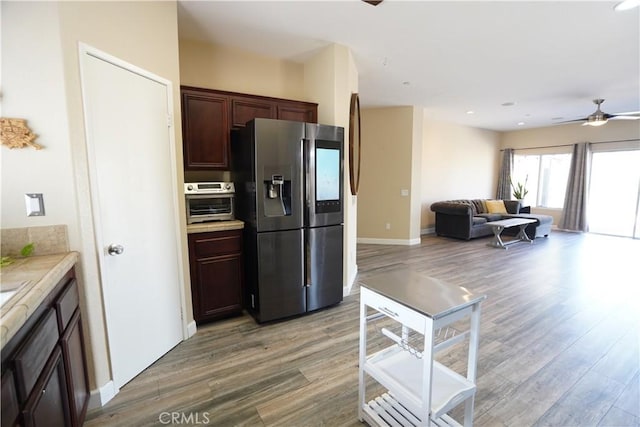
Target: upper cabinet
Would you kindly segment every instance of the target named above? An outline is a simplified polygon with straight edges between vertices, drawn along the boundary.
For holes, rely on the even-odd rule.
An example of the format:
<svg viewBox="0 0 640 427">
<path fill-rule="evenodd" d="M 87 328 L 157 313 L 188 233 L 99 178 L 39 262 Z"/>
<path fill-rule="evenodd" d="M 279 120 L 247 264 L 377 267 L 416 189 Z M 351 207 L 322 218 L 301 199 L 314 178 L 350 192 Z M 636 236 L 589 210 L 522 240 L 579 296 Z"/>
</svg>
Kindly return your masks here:
<svg viewBox="0 0 640 427">
<path fill-rule="evenodd" d="M 308 106 L 293 102 L 284 102 L 277 105 L 277 118 L 283 120 L 299 121 L 311 123 L 317 123 L 317 108 L 309 108 Z"/>
<path fill-rule="evenodd" d="M 182 88 L 182 114 L 183 148 L 185 169 L 192 170 L 215 169 L 228 169 L 229 163 L 229 122 L 228 118 L 229 104 L 229 97 L 208 91 Z"/>
<path fill-rule="evenodd" d="M 245 97 L 237 96 L 232 99 L 231 104 L 231 128 L 244 127 L 247 122 L 255 118 L 277 118 L 275 103 L 255 97 Z"/>
<path fill-rule="evenodd" d="M 230 135 L 231 129 L 243 127 L 249 121 L 255 118 L 267 118 L 317 123 L 317 104 L 313 103 L 207 89 L 182 86 L 181 91 L 184 165 L 186 170 L 228 170 L 230 166 Z"/>
</svg>

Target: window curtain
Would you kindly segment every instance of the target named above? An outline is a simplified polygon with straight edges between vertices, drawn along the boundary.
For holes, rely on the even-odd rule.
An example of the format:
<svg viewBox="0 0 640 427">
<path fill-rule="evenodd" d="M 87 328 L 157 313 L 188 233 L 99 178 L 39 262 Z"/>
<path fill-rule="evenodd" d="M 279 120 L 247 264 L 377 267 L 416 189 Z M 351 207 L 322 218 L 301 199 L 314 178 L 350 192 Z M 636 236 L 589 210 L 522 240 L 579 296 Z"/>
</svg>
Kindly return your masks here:
<svg viewBox="0 0 640 427">
<path fill-rule="evenodd" d="M 499 175 L 496 193 L 496 199 L 501 200 L 511 200 L 511 176 L 513 161 L 514 150 L 510 148 L 504 149 L 503 155 L 502 164 Z"/>
<path fill-rule="evenodd" d="M 563 215 L 559 225 L 560 229 L 588 232 L 587 214 L 586 216 L 588 192 L 588 185 L 590 169 L 591 150 L 590 143 L 582 143 L 574 144 L 572 157 L 563 209 Z"/>
</svg>

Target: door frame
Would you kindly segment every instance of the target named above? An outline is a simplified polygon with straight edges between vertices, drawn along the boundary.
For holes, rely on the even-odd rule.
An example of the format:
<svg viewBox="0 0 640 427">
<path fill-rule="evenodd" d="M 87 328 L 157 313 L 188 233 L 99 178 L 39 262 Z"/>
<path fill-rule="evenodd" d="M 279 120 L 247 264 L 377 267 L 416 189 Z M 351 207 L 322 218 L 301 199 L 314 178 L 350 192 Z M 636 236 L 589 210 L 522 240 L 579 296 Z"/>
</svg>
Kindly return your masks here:
<svg viewBox="0 0 640 427">
<path fill-rule="evenodd" d="M 104 323 L 106 335 L 111 379 L 110 384 L 100 388 L 113 389 L 110 391 L 104 390 L 108 396 L 106 400 L 101 398 L 103 404 L 118 393 L 119 389 L 113 381 L 113 372 L 109 332 L 107 307 L 111 304 L 107 299 L 104 287 L 106 283 L 105 271 L 103 257 L 105 244 L 102 234 L 102 223 L 97 185 L 97 172 L 94 147 L 88 142 L 92 140 L 92 133 L 87 124 L 87 104 L 85 96 L 85 58 L 92 57 L 103 61 L 158 83 L 166 87 L 167 117 L 170 149 L 171 189 L 173 208 L 173 220 L 175 233 L 174 237 L 178 254 L 177 261 L 178 281 L 175 285 L 179 288 L 181 316 L 182 336 L 183 341 L 193 335 L 192 328 L 184 314 L 188 312 L 186 303 L 185 286 L 185 269 L 183 261 L 184 249 L 181 232 L 181 212 L 178 197 L 179 192 L 178 181 L 174 119 L 173 85 L 171 81 L 157 75 L 84 43 L 79 42 L 79 64 L 83 119 L 83 127 L 86 145 L 87 163 L 87 172 L 89 179 L 90 205 L 94 246 L 97 256 Z"/>
</svg>

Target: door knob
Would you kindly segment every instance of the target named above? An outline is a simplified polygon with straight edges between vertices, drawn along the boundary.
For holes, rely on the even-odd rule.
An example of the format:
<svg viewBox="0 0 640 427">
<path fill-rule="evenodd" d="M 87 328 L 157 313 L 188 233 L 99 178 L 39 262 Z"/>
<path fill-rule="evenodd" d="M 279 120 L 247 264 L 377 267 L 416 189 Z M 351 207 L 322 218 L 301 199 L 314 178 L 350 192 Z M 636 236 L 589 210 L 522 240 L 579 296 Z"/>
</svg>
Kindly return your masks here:
<svg viewBox="0 0 640 427">
<path fill-rule="evenodd" d="M 116 244 L 112 244 L 108 246 L 107 251 L 109 255 L 114 256 L 122 254 L 124 251 L 124 247 L 121 245 Z"/>
</svg>

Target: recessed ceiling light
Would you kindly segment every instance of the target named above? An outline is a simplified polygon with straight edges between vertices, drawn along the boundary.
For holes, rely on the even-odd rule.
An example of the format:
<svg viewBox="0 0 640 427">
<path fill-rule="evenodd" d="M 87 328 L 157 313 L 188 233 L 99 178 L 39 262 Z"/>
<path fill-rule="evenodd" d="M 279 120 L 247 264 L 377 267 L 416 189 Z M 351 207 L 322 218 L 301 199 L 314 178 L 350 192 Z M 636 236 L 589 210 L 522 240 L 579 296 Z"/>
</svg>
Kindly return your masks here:
<svg viewBox="0 0 640 427">
<path fill-rule="evenodd" d="M 507 107 L 507 106 L 511 106 L 515 105 L 515 102 L 505 102 L 500 105 L 504 106 Z"/>
<path fill-rule="evenodd" d="M 471 115 L 475 113 L 473 110 L 470 110 L 466 111 L 466 114 Z"/>
<path fill-rule="evenodd" d="M 522 126 L 525 125 L 525 122 L 518 122 L 517 124 L 518 126 Z"/>
<path fill-rule="evenodd" d="M 630 10 L 636 7 L 640 6 L 640 0 L 624 0 L 614 6 L 614 10 L 617 11 L 623 11 Z"/>
</svg>

